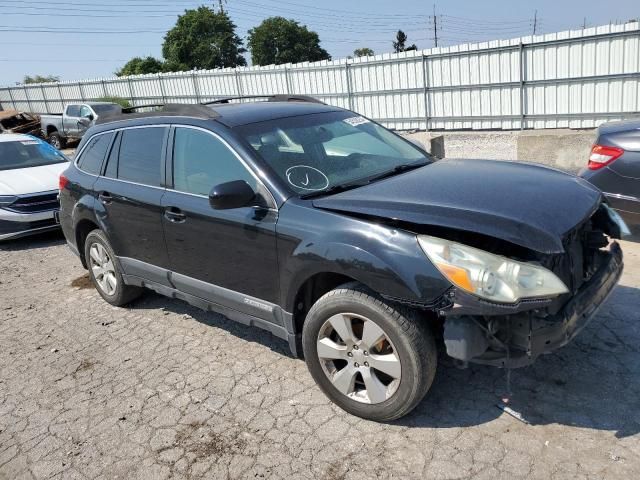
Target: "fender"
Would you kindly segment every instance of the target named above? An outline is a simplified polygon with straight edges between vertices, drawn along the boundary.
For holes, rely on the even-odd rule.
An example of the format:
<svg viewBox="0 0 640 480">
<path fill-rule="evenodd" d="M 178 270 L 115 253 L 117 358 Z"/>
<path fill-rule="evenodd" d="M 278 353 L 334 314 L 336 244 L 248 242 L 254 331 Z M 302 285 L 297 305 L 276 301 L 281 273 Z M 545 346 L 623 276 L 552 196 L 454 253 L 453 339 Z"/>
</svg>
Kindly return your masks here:
<svg viewBox="0 0 640 480">
<path fill-rule="evenodd" d="M 452 286 L 428 259 L 418 244 L 415 234 L 395 228 L 367 222 L 354 218 L 325 211 L 304 209 L 290 201 L 283 207 L 277 227 L 278 235 L 278 252 L 282 287 L 281 304 L 288 312 L 294 311 L 296 295 L 307 280 L 319 273 L 336 273 L 352 278 L 384 296 L 426 305 L 433 303 Z"/>
</svg>

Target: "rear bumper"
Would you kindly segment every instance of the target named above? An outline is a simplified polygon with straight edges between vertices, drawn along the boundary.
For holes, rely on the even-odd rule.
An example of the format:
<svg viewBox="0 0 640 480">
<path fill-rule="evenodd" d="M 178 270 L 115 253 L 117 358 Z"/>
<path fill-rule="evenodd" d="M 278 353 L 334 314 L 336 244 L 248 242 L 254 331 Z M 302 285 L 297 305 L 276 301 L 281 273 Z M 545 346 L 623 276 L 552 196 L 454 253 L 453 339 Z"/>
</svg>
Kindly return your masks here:
<svg viewBox="0 0 640 480">
<path fill-rule="evenodd" d="M 618 243 L 612 242 L 608 257 L 591 279 L 565 305 L 557 315 L 540 319 L 530 312 L 526 312 L 511 318 L 505 317 L 508 327 L 508 339 L 495 349 L 495 340 L 492 347 L 477 356 L 468 358 L 452 355 L 465 361 L 507 368 L 516 368 L 532 364 L 540 355 L 550 353 L 569 343 L 581 330 L 585 328 L 608 298 L 622 275 L 623 267 L 623 253 Z M 480 336 L 485 339 L 487 345 L 492 344 L 492 340 L 484 327 L 471 317 L 464 317 L 454 320 L 448 334 L 448 326 L 445 322 L 445 343 L 450 354 L 457 349 L 462 351 L 456 341 L 474 339 L 475 344 Z"/>
</svg>

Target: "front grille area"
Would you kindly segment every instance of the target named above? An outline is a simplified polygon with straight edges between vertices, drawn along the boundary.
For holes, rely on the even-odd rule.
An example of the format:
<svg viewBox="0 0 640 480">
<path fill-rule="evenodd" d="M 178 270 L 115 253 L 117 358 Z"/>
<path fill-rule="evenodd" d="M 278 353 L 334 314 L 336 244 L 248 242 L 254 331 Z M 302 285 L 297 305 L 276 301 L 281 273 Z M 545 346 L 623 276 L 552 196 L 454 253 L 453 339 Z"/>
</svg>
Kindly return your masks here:
<svg viewBox="0 0 640 480">
<path fill-rule="evenodd" d="M 47 192 L 31 195 L 20 196 L 15 202 L 5 208 L 8 210 L 18 213 L 35 213 L 60 209 L 59 208 L 58 191 L 53 191 L 51 192 Z"/>
</svg>

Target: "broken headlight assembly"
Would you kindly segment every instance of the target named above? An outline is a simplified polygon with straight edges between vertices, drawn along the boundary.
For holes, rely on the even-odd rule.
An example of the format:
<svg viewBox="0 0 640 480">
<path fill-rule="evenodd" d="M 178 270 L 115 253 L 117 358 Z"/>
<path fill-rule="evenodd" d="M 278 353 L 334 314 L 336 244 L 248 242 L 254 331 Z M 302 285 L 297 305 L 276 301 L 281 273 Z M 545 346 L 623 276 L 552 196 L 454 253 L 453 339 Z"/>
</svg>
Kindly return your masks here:
<svg viewBox="0 0 640 480">
<path fill-rule="evenodd" d="M 554 297 L 569 291 L 564 283 L 552 272 L 544 267 L 517 261 L 465 245 L 435 237 L 420 235 L 418 241 L 423 251 L 442 274 L 458 288 L 487 300 L 503 303 L 514 303 L 524 298 Z"/>
</svg>

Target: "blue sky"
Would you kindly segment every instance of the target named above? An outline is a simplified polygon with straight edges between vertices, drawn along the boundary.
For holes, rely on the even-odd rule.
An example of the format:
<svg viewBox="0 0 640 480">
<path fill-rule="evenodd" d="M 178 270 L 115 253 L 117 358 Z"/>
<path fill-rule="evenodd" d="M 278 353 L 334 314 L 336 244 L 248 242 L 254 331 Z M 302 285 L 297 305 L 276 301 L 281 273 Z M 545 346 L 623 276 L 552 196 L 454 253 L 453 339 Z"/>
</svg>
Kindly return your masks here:
<svg viewBox="0 0 640 480">
<path fill-rule="evenodd" d="M 109 76 L 131 57 L 151 55 L 160 57 L 163 36 L 184 9 L 215 2 L 183 0 L 0 0 L 0 85 L 12 84 L 21 80 L 25 74 L 58 75 L 64 80 Z M 227 0 L 225 7 L 238 27 L 237 33 L 246 39 L 247 30 L 260 23 L 263 18 L 276 15 L 295 19 L 318 33 L 323 47 L 336 59 L 350 54 L 356 48 L 366 46 L 378 53 L 391 52 L 391 43 L 396 31 L 402 28 L 419 48 L 433 47 L 433 3 L 422 0 L 406 0 L 399 2 L 376 0 L 358 1 L 330 0 Z M 593 0 L 546 0 L 536 1 L 496 0 L 448 0 L 434 4 L 438 18 L 440 46 L 469 42 L 516 37 L 532 33 L 534 13 L 537 9 L 537 32 L 545 33 L 581 27 L 585 21 L 588 26 L 597 25 L 640 17 L 640 2 L 633 0 L 597 1 Z"/>
</svg>

